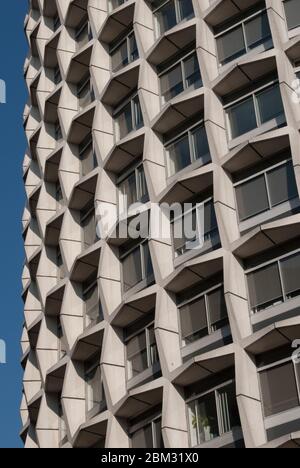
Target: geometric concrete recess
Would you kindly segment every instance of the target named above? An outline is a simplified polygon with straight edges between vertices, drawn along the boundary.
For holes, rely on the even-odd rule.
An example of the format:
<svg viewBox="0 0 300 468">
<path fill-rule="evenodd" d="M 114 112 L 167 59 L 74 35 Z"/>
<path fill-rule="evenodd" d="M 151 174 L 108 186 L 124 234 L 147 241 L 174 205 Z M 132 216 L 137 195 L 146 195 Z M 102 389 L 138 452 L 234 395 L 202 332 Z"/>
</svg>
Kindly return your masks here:
<svg viewBox="0 0 300 468">
<path fill-rule="evenodd" d="M 300 96 L 296 80 L 300 73 L 300 0 L 31 0 L 24 26 L 30 49 L 24 71 L 30 97 L 24 111 L 24 124 L 28 145 L 24 160 L 24 179 L 27 201 L 22 222 L 26 259 L 23 274 L 24 326 L 22 340 L 24 377 L 21 436 L 26 447 L 138 448 L 205 448 L 209 447 L 288 448 L 300 447 L 300 367 L 297 357 L 300 335 Z M 125 194 L 130 204 L 143 201 L 145 218 L 153 216 L 155 203 L 169 231 L 167 238 L 154 234 L 134 240 L 115 235 L 123 224 L 137 216 L 131 208 L 125 216 Z M 192 203 L 188 216 L 196 220 L 199 204 L 204 210 L 204 244 L 191 251 L 186 237 L 176 238 L 173 234 L 183 217 L 167 218 L 161 203 Z M 104 231 L 103 211 L 109 211 L 113 221 L 110 231 Z"/>
</svg>

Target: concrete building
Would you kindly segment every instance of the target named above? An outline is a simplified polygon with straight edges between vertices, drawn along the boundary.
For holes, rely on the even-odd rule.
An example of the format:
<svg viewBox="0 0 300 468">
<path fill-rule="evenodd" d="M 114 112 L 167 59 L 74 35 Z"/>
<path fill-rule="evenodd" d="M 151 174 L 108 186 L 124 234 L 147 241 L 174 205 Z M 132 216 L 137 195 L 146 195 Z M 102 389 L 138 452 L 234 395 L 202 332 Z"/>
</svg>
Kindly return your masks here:
<svg viewBox="0 0 300 468">
<path fill-rule="evenodd" d="M 21 411 L 23 425 L 21 436 L 26 447 L 186 448 L 197 447 L 295 448 L 300 446 L 300 366 L 295 355 L 300 337 L 300 88 L 295 80 L 300 71 L 300 0 L 30 0 L 25 29 L 30 48 L 24 71 L 30 97 L 23 116 L 28 145 L 24 161 L 24 180 L 27 198 L 23 221 L 26 260 L 23 274 L 24 328 L 22 337 L 24 388 Z M 119 207 L 125 208 L 125 194 L 131 203 L 144 202 L 146 211 L 152 217 L 154 204 L 193 203 L 189 216 L 196 220 L 199 204 L 204 210 L 204 244 L 190 251 L 186 238 L 176 239 L 172 233 L 183 218 L 163 219 L 170 226 L 168 240 L 151 234 L 148 238 L 128 239 L 115 236 L 121 224 L 136 217 L 136 211 L 120 217 Z M 106 210 L 113 216 L 112 228 L 105 236 L 100 213 Z"/>
</svg>

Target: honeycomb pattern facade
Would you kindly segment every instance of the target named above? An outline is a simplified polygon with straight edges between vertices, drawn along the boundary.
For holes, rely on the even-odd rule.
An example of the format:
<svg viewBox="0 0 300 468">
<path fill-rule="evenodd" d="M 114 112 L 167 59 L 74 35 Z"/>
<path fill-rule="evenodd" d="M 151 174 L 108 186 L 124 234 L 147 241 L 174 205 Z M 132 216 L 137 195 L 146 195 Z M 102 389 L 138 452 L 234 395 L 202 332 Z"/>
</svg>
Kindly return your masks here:
<svg viewBox="0 0 300 468">
<path fill-rule="evenodd" d="M 292 4 L 278 0 L 168 0 L 30 0 L 24 27 L 30 48 L 24 71 L 30 97 L 23 116 L 28 145 L 24 160 L 24 179 L 27 201 L 22 222 L 26 258 L 23 275 L 24 325 L 22 340 L 24 379 L 21 413 L 23 426 L 21 436 L 27 448 L 85 447 L 128 448 L 135 446 L 176 448 L 201 447 L 298 447 L 300 439 L 300 402 L 289 405 L 283 400 L 284 388 L 274 397 L 268 385 L 272 377 L 263 366 L 276 361 L 279 350 L 293 352 L 292 343 L 300 337 L 300 326 L 297 252 L 300 236 L 300 149 L 300 109 L 295 81 L 300 63 L 300 24 L 290 26 Z M 129 242 L 114 235 L 122 219 L 117 212 L 125 193 L 130 193 L 134 201 L 144 201 L 151 215 L 154 204 L 199 201 L 205 205 L 205 241 L 202 249 L 188 250 L 182 238 L 174 248 L 171 232 L 167 240 L 151 234 L 148 240 Z M 108 235 L 96 234 L 96 221 L 102 227 L 99 211 L 108 210 L 114 221 Z M 276 272 L 267 280 L 264 275 L 275 262 L 281 274 L 281 297 L 276 303 Z M 267 181 L 268 195 L 261 186 L 248 181 Z M 250 204 L 267 197 L 264 209 Z M 258 276 L 252 270 L 267 264 Z M 294 263 L 286 267 L 292 252 Z"/>
</svg>

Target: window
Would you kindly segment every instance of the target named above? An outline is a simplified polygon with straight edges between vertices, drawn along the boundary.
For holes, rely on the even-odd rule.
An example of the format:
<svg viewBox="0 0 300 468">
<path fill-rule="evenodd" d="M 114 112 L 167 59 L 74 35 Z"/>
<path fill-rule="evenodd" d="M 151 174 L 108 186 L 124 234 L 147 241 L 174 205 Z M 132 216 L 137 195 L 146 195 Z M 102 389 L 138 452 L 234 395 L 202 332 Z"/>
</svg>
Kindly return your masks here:
<svg viewBox="0 0 300 468">
<path fill-rule="evenodd" d="M 55 17 L 53 19 L 53 29 L 55 33 L 58 30 L 61 25 L 60 18 L 58 14 L 58 12 Z"/>
<path fill-rule="evenodd" d="M 101 374 L 100 363 L 100 354 L 98 351 L 89 361 L 85 363 L 85 370 L 86 392 L 86 404 L 87 416 L 90 417 L 100 412 L 103 408 L 105 404 L 105 398 L 102 380 Z"/>
<path fill-rule="evenodd" d="M 58 407 L 59 427 L 59 444 L 61 448 L 65 443 L 66 443 L 68 439 L 67 434 L 67 428 L 63 411 L 62 400 L 62 396 L 60 393 L 58 396 Z"/>
<path fill-rule="evenodd" d="M 139 99 L 138 94 L 129 100 L 129 102 L 123 107 L 122 107 L 120 111 L 116 113 L 115 118 L 116 118 L 117 130 L 118 135 L 117 136 L 118 139 L 121 139 L 125 137 L 130 133 L 143 127 L 144 125 L 143 117 L 142 113 Z"/>
<path fill-rule="evenodd" d="M 197 125 L 187 130 L 173 140 L 169 141 L 166 145 L 166 149 L 168 172 L 168 176 L 173 176 L 196 161 L 200 161 L 204 165 L 210 162 L 211 160 L 210 152 L 207 137 L 206 130 L 203 125 Z"/>
<path fill-rule="evenodd" d="M 253 93 L 247 97 L 240 100 L 233 105 L 226 106 L 226 110 L 231 139 L 236 138 L 255 129 L 268 122 L 284 115 L 284 109 L 279 84 L 277 83 L 262 89 Z"/>
<path fill-rule="evenodd" d="M 60 360 L 64 358 L 66 356 L 67 352 L 66 344 L 65 339 L 63 332 L 63 331 L 60 320 L 58 317 L 57 322 L 57 327 L 58 345 L 58 360 Z"/>
<path fill-rule="evenodd" d="M 84 176 L 88 174 L 94 169 L 98 166 L 97 159 L 94 149 L 93 145 L 92 134 L 90 133 L 83 141 L 79 146 L 79 157 L 81 161 L 81 175 Z"/>
<path fill-rule="evenodd" d="M 233 430 L 234 427 L 240 427 L 240 422 L 235 393 L 235 385 L 233 382 L 207 393 L 199 397 L 188 404 L 189 422 L 190 429 L 191 445 L 194 447 L 210 441 L 227 433 Z"/>
<path fill-rule="evenodd" d="M 62 139 L 62 133 L 60 123 L 58 119 L 55 123 L 54 127 L 55 137 L 56 142 L 59 143 Z"/>
<path fill-rule="evenodd" d="M 126 340 L 127 366 L 128 381 L 139 375 L 159 362 L 158 350 L 157 348 L 154 329 L 154 323 L 151 323 L 141 331 L 137 331 L 133 336 L 129 336 Z M 127 329 L 126 335 L 129 335 L 131 329 Z"/>
<path fill-rule="evenodd" d="M 83 240 L 84 248 L 87 248 L 95 243 L 98 239 L 96 229 L 96 224 L 95 213 L 94 202 L 91 200 L 81 212 L 81 225 L 83 233 Z"/>
<path fill-rule="evenodd" d="M 54 69 L 54 84 L 57 85 L 62 81 L 62 78 L 59 65 L 57 65 Z"/>
<path fill-rule="evenodd" d="M 58 246 L 56 250 L 57 264 L 57 275 L 58 281 L 63 280 L 65 276 L 65 272 L 64 265 L 61 253 L 60 247 Z"/>
<path fill-rule="evenodd" d="M 123 273 L 123 286 L 124 292 L 128 292 L 131 289 L 144 281 L 148 284 L 153 281 L 153 268 L 149 248 L 148 241 L 146 240 L 139 245 L 134 247 L 128 251 L 122 252 L 123 249 L 121 249 L 121 257 Z"/>
<path fill-rule="evenodd" d="M 229 324 L 226 306 L 223 287 L 218 286 L 196 298 L 194 298 L 180 307 L 179 310 L 182 342 L 184 346 L 211 334 Z"/>
<path fill-rule="evenodd" d="M 292 30 L 298 27 L 300 27 L 300 15 L 299 0 L 285 0 L 284 2 L 284 6 L 286 15 L 288 30 Z"/>
<path fill-rule="evenodd" d="M 111 0 L 111 3 L 112 9 L 115 9 L 124 4 L 127 0 Z"/>
<path fill-rule="evenodd" d="M 214 240 L 218 234 L 218 227 L 212 198 L 211 198 L 200 203 L 194 203 L 193 208 L 185 212 L 178 217 L 173 219 L 172 224 L 173 243 L 174 247 L 175 255 L 177 257 L 182 255 L 188 251 L 197 248 L 204 248 L 209 246 L 209 242 Z"/>
<path fill-rule="evenodd" d="M 56 210 L 59 211 L 62 207 L 63 209 L 64 203 L 64 199 L 62 190 L 61 185 L 59 181 L 57 181 L 55 185 L 55 194 L 56 206 Z"/>
<path fill-rule="evenodd" d="M 143 164 L 139 163 L 136 167 L 131 169 L 127 173 L 119 179 L 118 190 L 119 188 L 119 206 L 122 213 L 130 208 L 133 204 L 138 203 L 146 203 L 149 199 L 147 185 L 144 170 Z"/>
<path fill-rule="evenodd" d="M 194 17 L 194 12 L 192 0 L 155 0 L 154 3 L 154 11 L 158 33 L 160 35 L 164 34 L 164 33 L 178 24 L 184 20 L 188 20 Z"/>
<path fill-rule="evenodd" d="M 87 16 L 85 16 L 79 25 L 76 29 L 75 34 L 75 39 L 77 43 L 77 46 L 78 50 L 88 43 L 92 38 L 92 33 L 89 21 Z"/>
<path fill-rule="evenodd" d="M 92 85 L 91 82 L 90 76 L 88 73 L 80 82 L 78 85 L 77 90 L 77 96 L 79 100 L 79 109 L 82 110 L 94 101 L 95 98 Z"/>
<path fill-rule="evenodd" d="M 168 70 L 163 72 L 160 76 L 161 94 L 163 99 L 163 103 L 165 103 L 184 91 L 188 89 L 196 89 L 202 86 L 202 82 L 197 54 L 194 52 L 181 59 L 171 66 Z"/>
<path fill-rule="evenodd" d="M 266 365 L 260 365 L 258 370 L 260 379 L 261 393 L 265 417 L 267 417 L 284 412 L 299 406 L 300 402 L 299 398 L 300 372 L 299 374 L 300 366 L 292 361 L 290 349 L 286 350 L 282 349 L 278 350 L 284 358 L 279 361 L 269 363 Z"/>
<path fill-rule="evenodd" d="M 251 308 L 254 313 L 270 308 L 287 301 L 295 297 L 300 295 L 300 285 L 298 280 L 300 273 L 300 251 L 294 254 L 285 256 L 247 274 L 248 288 Z"/>
<path fill-rule="evenodd" d="M 243 55 L 262 44 L 266 44 L 271 38 L 271 32 L 267 12 L 265 11 L 259 11 L 244 18 L 241 22 L 230 27 L 216 36 L 217 48 L 220 65 L 224 65 Z"/>
<path fill-rule="evenodd" d="M 142 448 L 156 448 L 160 449 L 164 448 L 162 433 L 162 428 L 161 430 L 162 422 L 160 415 L 140 428 L 132 432 L 131 437 L 132 447 L 133 449 Z"/>
<path fill-rule="evenodd" d="M 103 314 L 100 302 L 99 301 L 98 292 L 97 275 L 95 275 L 84 284 L 83 285 L 83 290 L 84 312 L 84 319 L 86 328 L 91 327 L 95 325 L 103 320 Z"/>
<path fill-rule="evenodd" d="M 112 68 L 113 72 L 116 72 L 122 68 L 133 62 L 139 58 L 138 48 L 134 32 L 132 31 L 124 38 L 120 40 L 117 44 L 112 46 L 110 53 L 111 53 L 112 64 Z"/>
<path fill-rule="evenodd" d="M 243 221 L 266 211 L 270 210 L 279 205 L 298 196 L 296 181 L 292 161 L 289 160 L 272 167 L 261 173 L 251 177 L 245 181 L 240 183 L 236 187 L 236 196 L 240 221 Z"/>
</svg>

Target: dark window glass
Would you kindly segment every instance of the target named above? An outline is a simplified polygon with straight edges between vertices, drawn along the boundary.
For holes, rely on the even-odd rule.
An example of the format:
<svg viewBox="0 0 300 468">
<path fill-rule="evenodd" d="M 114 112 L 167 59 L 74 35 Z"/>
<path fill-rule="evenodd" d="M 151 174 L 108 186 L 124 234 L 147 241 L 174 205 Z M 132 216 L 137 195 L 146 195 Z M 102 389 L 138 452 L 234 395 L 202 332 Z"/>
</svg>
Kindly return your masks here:
<svg viewBox="0 0 300 468">
<path fill-rule="evenodd" d="M 249 274 L 248 277 L 248 285 L 250 297 L 251 308 L 260 310 L 268 307 L 274 305 L 279 302 L 282 302 L 283 298 L 280 276 L 279 272 L 278 263 L 275 263 Z"/>
<path fill-rule="evenodd" d="M 268 183 L 270 195 L 270 199 L 272 207 L 276 206 L 298 196 L 298 193 L 295 176 L 293 165 L 291 161 L 286 164 L 281 166 L 274 169 L 268 173 Z"/>
<path fill-rule="evenodd" d="M 294 29 L 300 26 L 300 13 L 299 0 L 286 0 L 284 3 L 287 21 L 289 31 L 290 30 Z"/>
<path fill-rule="evenodd" d="M 245 44 L 243 31 L 241 26 L 237 27 L 237 28 L 230 31 L 217 39 L 217 46 L 219 59 L 221 64 L 225 64 L 237 58 L 246 53 L 246 49 Z"/>
<path fill-rule="evenodd" d="M 251 217 L 259 214 L 268 210 L 269 208 L 269 203 L 266 182 L 264 175 L 262 175 L 254 179 L 249 180 L 236 188 L 236 195 L 240 222 Z"/>
<path fill-rule="evenodd" d="M 281 260 L 280 264 L 282 276 L 283 284 L 285 295 L 289 297 L 289 298 L 294 296 L 300 292 L 300 253 L 289 257 L 285 259 Z"/>
<path fill-rule="evenodd" d="M 264 412 L 266 417 L 286 411 L 299 405 L 299 400 L 295 375 L 293 363 L 289 362 L 267 370 L 260 373 L 260 377 L 262 396 L 264 408 Z"/>
<path fill-rule="evenodd" d="M 259 108 L 260 119 L 262 124 L 267 122 L 283 114 L 284 110 L 281 96 L 280 87 L 277 85 L 267 89 L 256 95 L 257 100 Z"/>
<path fill-rule="evenodd" d="M 255 111 L 253 97 L 247 99 L 229 109 L 228 114 L 230 125 L 232 138 L 238 137 L 256 128 L 257 128 L 257 124 Z"/>
</svg>

